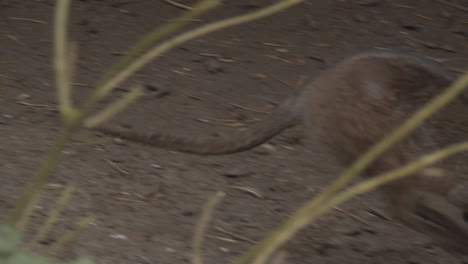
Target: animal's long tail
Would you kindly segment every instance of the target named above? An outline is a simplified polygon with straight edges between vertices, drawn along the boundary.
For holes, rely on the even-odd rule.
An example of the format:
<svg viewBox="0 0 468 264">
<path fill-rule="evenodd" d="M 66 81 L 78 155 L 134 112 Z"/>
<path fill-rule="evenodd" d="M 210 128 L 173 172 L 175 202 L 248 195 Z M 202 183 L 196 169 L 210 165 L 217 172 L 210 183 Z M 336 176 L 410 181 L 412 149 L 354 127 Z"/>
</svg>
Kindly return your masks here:
<svg viewBox="0 0 468 264">
<path fill-rule="evenodd" d="M 202 137 L 180 136 L 171 134 L 155 133 L 146 134 L 134 131 L 119 131 L 104 127 L 98 127 L 93 129 L 104 133 L 124 139 L 176 151 L 206 155 L 217 155 L 234 153 L 239 152 L 253 148 L 265 142 L 286 129 L 293 126 L 300 120 L 302 113 L 301 105 L 299 106 L 301 99 L 299 93 L 285 100 L 269 117 L 253 125 L 242 131 L 235 131 L 231 133 L 226 133 L 218 136 L 208 137 Z"/>
</svg>

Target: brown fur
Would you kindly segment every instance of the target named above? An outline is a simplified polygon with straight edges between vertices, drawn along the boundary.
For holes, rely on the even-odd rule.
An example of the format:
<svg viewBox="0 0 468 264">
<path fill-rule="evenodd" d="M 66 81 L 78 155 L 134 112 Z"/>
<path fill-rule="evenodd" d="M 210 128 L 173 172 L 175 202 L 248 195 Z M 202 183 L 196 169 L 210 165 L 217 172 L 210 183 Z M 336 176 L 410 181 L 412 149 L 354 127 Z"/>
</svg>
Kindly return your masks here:
<svg viewBox="0 0 468 264">
<path fill-rule="evenodd" d="M 316 137 L 336 156 L 337 160 L 347 165 L 366 151 L 370 146 L 379 141 L 419 108 L 451 84 L 455 78 L 449 72 L 433 61 L 410 54 L 398 52 L 365 52 L 346 59 L 307 84 L 299 91 L 286 100 L 271 116 L 243 131 L 221 136 L 216 138 L 194 138 L 154 133 L 147 135 L 132 131 L 119 131 L 102 127 L 97 129 L 104 133 L 147 144 L 179 151 L 202 154 L 224 154 L 237 152 L 252 148 L 267 141 L 287 128 L 303 122 L 306 134 Z M 394 217 L 414 229 L 424 233 L 432 238 L 445 248 L 466 254 L 468 250 L 468 186 L 465 174 L 468 170 L 467 156 L 460 155 L 438 163 L 407 178 L 390 183 L 383 188 L 389 198 L 390 209 Z M 466 140 L 468 134 L 467 107 L 462 96 L 441 110 L 405 139 L 388 150 L 369 167 L 365 174 L 371 175 L 390 170 L 413 160 L 422 155 L 451 144 Z"/>
</svg>

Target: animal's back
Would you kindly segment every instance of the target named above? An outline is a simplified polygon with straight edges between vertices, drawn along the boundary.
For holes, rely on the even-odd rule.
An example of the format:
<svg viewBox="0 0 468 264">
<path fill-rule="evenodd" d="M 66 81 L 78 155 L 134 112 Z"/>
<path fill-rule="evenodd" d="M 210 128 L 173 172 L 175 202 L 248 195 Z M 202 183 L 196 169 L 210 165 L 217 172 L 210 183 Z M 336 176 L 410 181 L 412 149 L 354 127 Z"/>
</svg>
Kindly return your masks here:
<svg viewBox="0 0 468 264">
<path fill-rule="evenodd" d="M 428 101 L 438 95 L 454 81 L 454 76 L 448 71 L 431 60 L 407 53 L 397 52 L 367 52 L 352 57 L 340 63 L 310 83 L 306 93 L 308 98 L 304 118 L 307 131 L 318 137 L 322 143 L 327 145 L 339 160 L 348 163 L 353 161 L 371 146 L 387 135 Z M 456 99 L 453 103 L 449 104 L 399 145 L 409 154 L 414 155 L 420 154 L 447 144 L 458 142 L 463 139 L 468 131 L 468 126 L 462 118 L 468 107 L 461 99 Z"/>
</svg>

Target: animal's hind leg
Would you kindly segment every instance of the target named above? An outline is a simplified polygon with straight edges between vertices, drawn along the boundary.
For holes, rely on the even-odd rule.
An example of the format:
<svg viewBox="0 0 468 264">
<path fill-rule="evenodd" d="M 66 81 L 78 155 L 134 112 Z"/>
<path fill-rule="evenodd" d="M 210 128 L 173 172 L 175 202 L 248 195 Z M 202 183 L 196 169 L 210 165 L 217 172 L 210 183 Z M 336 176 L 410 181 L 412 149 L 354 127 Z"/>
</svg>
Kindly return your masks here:
<svg viewBox="0 0 468 264">
<path fill-rule="evenodd" d="M 464 214 L 462 210 L 451 203 L 443 196 L 431 193 L 418 191 L 408 191 L 396 199 L 392 199 L 390 205 L 393 216 L 406 225 L 428 236 L 448 250 L 468 254 L 468 225 L 464 220 Z"/>
</svg>

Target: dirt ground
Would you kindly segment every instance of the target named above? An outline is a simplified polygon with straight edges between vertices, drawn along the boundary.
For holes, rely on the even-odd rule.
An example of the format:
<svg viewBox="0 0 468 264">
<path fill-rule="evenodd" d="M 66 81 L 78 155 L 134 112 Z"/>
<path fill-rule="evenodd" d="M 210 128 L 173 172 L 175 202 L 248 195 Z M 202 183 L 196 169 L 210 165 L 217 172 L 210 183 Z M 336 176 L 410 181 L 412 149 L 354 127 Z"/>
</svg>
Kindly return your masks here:
<svg viewBox="0 0 468 264">
<path fill-rule="evenodd" d="M 203 204 L 219 190 L 228 194 L 217 210 L 204 247 L 204 263 L 227 263 L 234 260 L 310 198 L 323 189 L 341 170 L 320 148 L 320 144 L 297 142 L 299 131 L 291 130 L 258 148 L 238 154 L 222 156 L 200 156 L 161 150 L 84 131 L 74 138 L 35 212 L 31 227 L 37 227 L 66 184 L 72 184 L 77 188 L 72 201 L 52 234 L 41 244 L 50 246 L 60 233 L 71 228 L 76 220 L 91 214 L 98 218 L 87 228 L 82 230 L 74 242 L 58 254 L 62 260 L 91 255 L 100 263 L 186 263 L 190 261 L 191 238 Z M 264 117 L 306 77 L 312 77 L 341 58 L 368 48 L 397 48 L 415 51 L 441 60 L 455 71 L 462 71 L 468 64 L 468 2 L 460 0 L 341 1 L 309 0 L 304 3 L 268 18 L 215 33 L 192 41 L 174 49 L 152 63 L 113 93 L 113 100 L 126 94 L 133 83 L 143 83 L 146 88 L 145 96 L 112 121 L 141 131 L 156 129 L 199 135 L 239 128 Z M 1 0 L 0 5 L 0 130 L 0 166 L 2 174 L 0 189 L 0 215 L 4 216 L 42 161 L 59 130 L 52 66 L 52 23 L 54 0 Z M 334 210 L 304 230 L 284 247 L 288 263 L 468 263 L 468 258 L 444 252 L 423 236 L 390 219 L 381 196 L 376 192 L 358 197 Z M 73 0 L 69 35 L 79 45 L 79 63 L 76 69 L 74 96 L 76 104 L 82 102 L 101 73 L 135 40 L 151 29 L 179 15 L 183 10 L 159 0 L 115 1 Z M 195 21 L 194 26 L 254 10 L 253 0 L 233 0 Z"/>
</svg>

